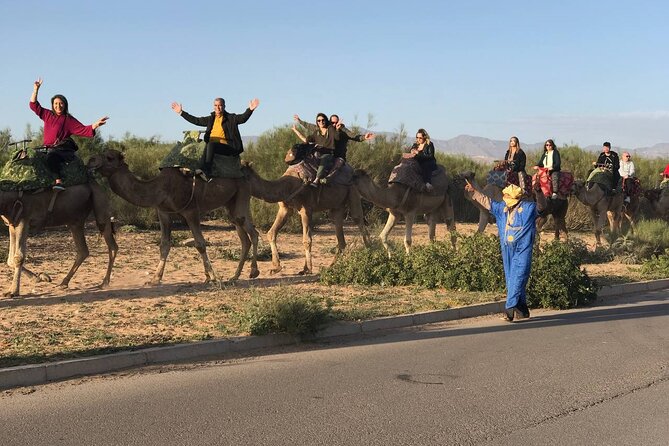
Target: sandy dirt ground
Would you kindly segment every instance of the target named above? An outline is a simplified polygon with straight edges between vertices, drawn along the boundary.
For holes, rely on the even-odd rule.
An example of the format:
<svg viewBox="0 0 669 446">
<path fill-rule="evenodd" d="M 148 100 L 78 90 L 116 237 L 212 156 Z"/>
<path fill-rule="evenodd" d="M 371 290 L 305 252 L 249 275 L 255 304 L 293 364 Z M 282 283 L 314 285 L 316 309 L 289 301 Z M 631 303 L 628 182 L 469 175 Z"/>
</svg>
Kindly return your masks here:
<svg viewBox="0 0 669 446">
<path fill-rule="evenodd" d="M 118 297 L 135 296 L 158 293 L 163 295 L 167 290 L 200 285 L 204 282 L 203 262 L 195 248 L 183 246 L 182 242 L 190 236 L 189 230 L 174 230 L 175 245 L 171 250 L 163 279 L 163 285 L 156 287 L 146 285 L 159 261 L 159 231 L 127 231 L 122 228 L 117 234 L 119 250 L 108 291 Z M 73 241 L 66 230 L 52 230 L 44 231 L 29 238 L 27 267 L 34 271 L 47 273 L 53 281 L 37 283 L 24 275 L 21 294 L 32 299 L 39 298 L 76 297 L 86 300 L 86 294 L 96 291 L 103 278 L 107 260 L 106 244 L 91 227 L 87 227 L 87 240 L 91 254 L 71 281 L 68 289 L 61 289 L 57 286 L 70 268 L 75 255 Z M 298 275 L 304 264 L 304 253 L 301 233 L 280 233 L 278 242 L 283 270 L 276 274 L 270 274 L 271 263 L 269 259 L 259 261 L 260 276 L 254 280 L 248 277 L 250 269 L 247 262 L 236 286 L 269 286 L 281 283 L 286 284 L 302 282 L 305 277 Z M 208 244 L 208 253 L 219 276 L 223 279 L 232 277 L 238 261 L 228 260 L 230 252 L 239 253 L 240 243 L 232 227 L 215 221 L 211 221 L 204 224 L 204 234 Z M 312 249 L 314 273 L 333 261 L 336 239 L 331 224 L 314 228 Z M 584 266 L 591 275 L 616 275 L 625 276 L 633 267 L 615 262 Z M 415 224 L 414 229 L 413 244 L 427 243 L 427 228 L 425 224 Z M 346 226 L 346 238 L 349 246 L 358 246 L 363 242 L 355 226 Z M 0 283 L 5 290 L 11 282 L 12 272 L 5 264 L 0 271 Z M 391 239 L 401 245 L 404 235 L 404 224 L 399 224 L 391 234 Z M 587 233 L 572 233 L 571 237 L 581 239 L 593 247 L 594 237 Z M 459 223 L 457 227 L 458 232 L 469 234 L 474 233 L 475 225 Z M 269 244 L 261 230 L 260 250 L 267 258 L 269 251 Z M 447 240 L 447 229 L 441 224 L 437 229 L 437 240 Z M 552 232 L 543 231 L 542 240 L 552 240 Z M 494 227 L 489 226 L 487 232 L 495 233 Z M 0 243 L 7 244 L 7 238 L 1 237 Z M 378 230 L 372 229 L 372 235 L 378 235 Z"/>
</svg>

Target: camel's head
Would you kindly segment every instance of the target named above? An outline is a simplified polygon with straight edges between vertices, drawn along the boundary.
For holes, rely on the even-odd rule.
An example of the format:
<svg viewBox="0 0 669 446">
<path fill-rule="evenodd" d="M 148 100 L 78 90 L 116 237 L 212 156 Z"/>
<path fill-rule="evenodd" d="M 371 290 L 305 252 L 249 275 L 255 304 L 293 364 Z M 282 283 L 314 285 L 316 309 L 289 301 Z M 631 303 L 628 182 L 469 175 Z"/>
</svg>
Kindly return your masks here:
<svg viewBox="0 0 669 446">
<path fill-rule="evenodd" d="M 114 149 L 106 149 L 103 153 L 92 155 L 87 164 L 88 169 L 99 172 L 102 176 L 109 176 L 120 168 L 123 167 L 128 167 L 124 160 L 124 156 L 122 152 Z"/>
<path fill-rule="evenodd" d="M 353 174 L 353 178 L 354 180 L 362 178 L 369 178 L 369 176 L 367 172 L 363 169 L 355 169 Z"/>
<path fill-rule="evenodd" d="M 292 165 L 296 164 L 302 161 L 306 157 L 312 153 L 314 149 L 314 144 L 300 143 L 302 144 L 294 144 L 287 152 L 284 160 L 287 164 Z"/>
<path fill-rule="evenodd" d="M 661 193 L 661 189 L 657 188 L 659 189 L 649 189 L 645 190 L 642 192 L 642 196 L 652 203 L 659 201 Z"/>
</svg>

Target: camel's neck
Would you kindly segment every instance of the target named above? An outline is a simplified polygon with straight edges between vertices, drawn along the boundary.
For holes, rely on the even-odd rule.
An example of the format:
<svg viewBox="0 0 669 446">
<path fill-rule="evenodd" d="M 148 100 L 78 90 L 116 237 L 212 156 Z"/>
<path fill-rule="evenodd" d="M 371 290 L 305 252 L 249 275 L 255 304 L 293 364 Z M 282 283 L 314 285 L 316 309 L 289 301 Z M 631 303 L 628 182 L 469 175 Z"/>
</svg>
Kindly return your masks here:
<svg viewBox="0 0 669 446">
<path fill-rule="evenodd" d="M 267 180 L 262 178 L 254 171 L 249 169 L 248 176 L 251 188 L 251 194 L 255 197 L 270 203 L 274 203 L 288 200 L 303 185 L 298 181 L 291 177 L 283 176 L 277 180 Z"/>
<path fill-rule="evenodd" d="M 139 179 L 125 166 L 112 174 L 108 178 L 111 189 L 118 195 L 127 201 L 139 207 L 155 207 L 163 201 L 162 189 L 158 184 L 161 177 L 157 177 L 147 181 Z"/>
<path fill-rule="evenodd" d="M 362 197 L 378 206 L 386 208 L 394 208 L 398 207 L 402 198 L 398 194 L 399 188 L 397 191 L 392 188 L 377 185 L 370 177 L 366 176 L 357 179 L 355 185 Z"/>
</svg>

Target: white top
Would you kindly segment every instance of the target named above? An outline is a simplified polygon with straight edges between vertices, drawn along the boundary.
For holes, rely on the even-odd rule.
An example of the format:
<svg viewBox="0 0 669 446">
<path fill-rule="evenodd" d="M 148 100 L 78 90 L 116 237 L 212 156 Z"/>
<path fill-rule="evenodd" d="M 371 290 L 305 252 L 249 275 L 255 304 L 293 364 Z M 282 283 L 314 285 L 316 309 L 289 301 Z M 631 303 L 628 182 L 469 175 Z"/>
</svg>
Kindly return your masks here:
<svg viewBox="0 0 669 446">
<path fill-rule="evenodd" d="M 545 152 L 545 158 L 543 163 L 545 168 L 549 170 L 553 170 L 553 158 L 554 150 L 550 150 Z"/>
<path fill-rule="evenodd" d="M 631 161 L 621 161 L 619 171 L 620 176 L 624 178 L 625 177 L 634 177 L 635 171 L 634 163 Z"/>
</svg>

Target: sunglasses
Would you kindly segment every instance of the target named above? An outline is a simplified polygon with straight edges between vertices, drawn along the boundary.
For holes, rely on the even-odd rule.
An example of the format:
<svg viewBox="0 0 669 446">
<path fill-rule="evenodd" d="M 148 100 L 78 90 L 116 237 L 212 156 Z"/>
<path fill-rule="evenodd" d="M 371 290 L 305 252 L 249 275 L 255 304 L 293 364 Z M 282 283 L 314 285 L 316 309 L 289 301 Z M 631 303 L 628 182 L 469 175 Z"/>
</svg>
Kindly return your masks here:
<svg viewBox="0 0 669 446">
<path fill-rule="evenodd" d="M 324 122 L 327 120 L 323 119 L 318 119 L 315 121 L 320 122 Z"/>
</svg>

